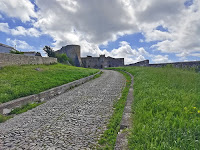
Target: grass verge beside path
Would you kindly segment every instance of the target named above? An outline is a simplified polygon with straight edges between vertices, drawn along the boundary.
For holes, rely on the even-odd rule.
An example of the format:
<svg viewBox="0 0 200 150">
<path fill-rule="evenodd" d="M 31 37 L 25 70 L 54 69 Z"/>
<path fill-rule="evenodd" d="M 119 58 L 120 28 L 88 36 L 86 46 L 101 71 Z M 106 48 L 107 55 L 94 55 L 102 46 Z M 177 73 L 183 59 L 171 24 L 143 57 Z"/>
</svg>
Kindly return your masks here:
<svg viewBox="0 0 200 150">
<path fill-rule="evenodd" d="M 165 68 L 137 67 L 121 67 L 120 69 L 124 70 L 131 73 L 134 77 L 134 102 L 132 107 L 134 112 L 133 117 L 133 125 L 130 138 L 129 139 L 129 149 L 133 149 L 137 150 L 146 149 L 150 150 L 155 149 L 165 150 L 172 149 L 180 150 L 199 149 L 200 147 L 200 74 L 195 72 L 191 70 L 191 71 L 167 67 Z"/>
<path fill-rule="evenodd" d="M 36 94 L 51 88 L 65 84 L 73 81 L 93 74 L 99 71 L 100 70 L 94 69 L 84 68 L 65 65 L 59 64 L 55 64 L 53 65 L 33 65 L 15 66 L 11 66 L 3 67 L 0 71 L 0 103 L 4 103 L 12 100 L 18 98 L 26 96 L 33 94 Z"/>
<path fill-rule="evenodd" d="M 23 113 L 36 107 L 44 103 L 45 102 L 41 102 L 37 103 L 35 102 L 33 103 L 29 103 L 25 105 L 24 105 L 21 107 L 16 108 L 12 110 L 9 114 L 10 115 L 17 114 L 15 115 Z"/>
<path fill-rule="evenodd" d="M 9 114 L 5 116 L 0 114 L 0 123 L 4 122 L 9 119 L 13 117 L 13 115 L 17 115 L 23 113 L 36 107 L 44 103 L 42 102 L 39 103 L 35 102 L 33 103 L 29 103 L 25 105 L 24 105 L 21 107 L 16 108 L 12 110 Z"/>
<path fill-rule="evenodd" d="M 5 116 L 0 114 L 0 123 L 4 122 L 9 119 L 13 117 L 9 116 Z"/>
<path fill-rule="evenodd" d="M 98 142 L 100 146 L 96 149 L 104 149 L 109 150 L 114 149 L 115 144 L 118 132 L 119 132 L 120 128 L 120 124 L 122 117 L 124 108 L 126 103 L 127 97 L 129 90 L 131 82 L 131 77 L 127 74 L 123 72 L 121 72 L 126 78 L 126 85 L 122 92 L 120 99 L 115 102 L 113 108 L 114 106 L 114 111 L 112 116 L 111 117 L 107 126 L 107 130 L 105 131 Z"/>
</svg>

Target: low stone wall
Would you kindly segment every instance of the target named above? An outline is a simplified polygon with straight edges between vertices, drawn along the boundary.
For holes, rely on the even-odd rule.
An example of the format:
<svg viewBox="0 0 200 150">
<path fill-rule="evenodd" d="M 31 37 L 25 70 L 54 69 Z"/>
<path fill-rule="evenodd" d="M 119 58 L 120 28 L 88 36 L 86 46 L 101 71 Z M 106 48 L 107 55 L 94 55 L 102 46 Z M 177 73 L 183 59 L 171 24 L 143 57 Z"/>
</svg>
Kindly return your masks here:
<svg viewBox="0 0 200 150">
<path fill-rule="evenodd" d="M 145 61 L 141 61 L 133 64 L 125 65 L 128 66 L 149 66 L 149 60 L 143 60 Z"/>
<path fill-rule="evenodd" d="M 189 62 L 181 62 L 167 63 L 153 64 L 149 64 L 150 67 L 163 67 L 169 65 L 170 65 L 177 68 L 192 68 L 192 67 L 196 68 L 200 68 L 200 61 L 191 61 Z"/>
<path fill-rule="evenodd" d="M 24 65 L 28 64 L 32 65 L 37 64 L 50 64 L 57 63 L 57 58 L 48 57 L 32 56 L 27 56 L 20 54 L 14 54 L 0 53 L 0 67 L 14 65 Z"/>
<path fill-rule="evenodd" d="M 196 61 L 182 62 L 165 63 L 153 64 L 149 64 L 149 60 L 143 60 L 145 61 L 141 61 L 133 64 L 125 65 L 128 66 L 140 66 L 155 67 L 163 67 L 169 65 L 170 65 L 177 68 L 197 68 L 200 72 L 200 61 Z"/>
<path fill-rule="evenodd" d="M 40 102 L 47 101 L 51 99 L 56 96 L 66 92 L 68 90 L 74 87 L 82 84 L 88 81 L 94 77 L 95 75 L 100 73 L 101 71 L 95 74 L 78 80 L 62 85 L 48 90 L 40 93 L 38 94 L 31 95 L 26 97 L 24 97 L 14 100 L 4 103 L 0 105 L 0 114 L 7 114 L 13 109 L 17 107 L 19 107 L 28 103 L 35 102 Z"/>
</svg>

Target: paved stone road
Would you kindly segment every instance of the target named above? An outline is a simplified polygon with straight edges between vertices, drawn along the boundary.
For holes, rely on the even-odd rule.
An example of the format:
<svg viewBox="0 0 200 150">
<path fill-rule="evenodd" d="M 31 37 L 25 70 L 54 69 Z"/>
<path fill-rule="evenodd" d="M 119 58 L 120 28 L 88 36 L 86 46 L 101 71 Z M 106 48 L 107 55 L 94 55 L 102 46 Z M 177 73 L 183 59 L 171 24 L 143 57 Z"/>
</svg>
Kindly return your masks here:
<svg viewBox="0 0 200 150">
<path fill-rule="evenodd" d="M 104 71 L 101 77 L 86 83 L 67 92 L 39 106 L 38 107 L 20 115 L 16 116 L 4 123 L 0 124 L 0 149 L 18 149 L 16 150 L 25 149 L 47 149 L 51 150 L 56 149 L 93 149 L 97 142 L 99 136 L 105 129 L 106 125 L 113 110 L 112 109 L 113 103 L 119 96 L 121 91 L 125 84 L 125 79 L 120 73 L 113 71 Z"/>
</svg>

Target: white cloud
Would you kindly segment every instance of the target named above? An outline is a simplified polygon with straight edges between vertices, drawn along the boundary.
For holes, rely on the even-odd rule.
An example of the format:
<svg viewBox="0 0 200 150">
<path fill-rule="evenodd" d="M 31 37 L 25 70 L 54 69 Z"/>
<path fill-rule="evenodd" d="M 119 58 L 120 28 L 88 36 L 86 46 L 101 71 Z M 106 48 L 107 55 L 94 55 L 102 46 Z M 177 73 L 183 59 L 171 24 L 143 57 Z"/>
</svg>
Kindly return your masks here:
<svg viewBox="0 0 200 150">
<path fill-rule="evenodd" d="M 142 47 L 141 46 L 138 50 L 139 53 L 143 55 L 151 55 Z"/>
<path fill-rule="evenodd" d="M 81 52 L 83 56 L 90 55 L 97 56 L 100 54 L 105 53 L 114 57 L 125 57 L 126 63 L 144 59 L 149 55 L 150 58 L 156 62 L 170 61 L 168 57 L 167 53 L 175 53 L 177 57 L 186 59 L 186 57 L 194 55 L 199 56 L 200 50 L 200 0 L 193 0 L 193 5 L 186 7 L 184 4 L 185 0 L 114 0 L 91 0 L 34 0 L 39 9 L 37 13 L 34 10 L 34 5 L 28 0 L 0 0 L 1 11 L 8 15 L 7 16 L 20 18 L 23 22 L 30 21 L 34 27 L 34 28 L 25 29 L 22 25 L 12 29 L 10 29 L 7 23 L 0 23 L 0 31 L 1 31 L 15 35 L 33 36 L 37 37 L 43 34 L 47 34 L 51 36 L 55 42 L 53 43 L 54 49 L 58 49 L 67 44 L 77 44 L 81 45 Z M 150 48 L 161 51 L 165 55 L 157 55 L 157 56 L 147 53 L 142 48 L 132 49 L 129 43 L 121 42 L 119 49 L 113 49 L 110 53 L 106 50 L 101 51 L 98 45 L 106 45 L 110 41 L 115 41 L 120 36 L 136 33 L 136 32 L 140 32 L 144 35 L 145 39 L 140 39 L 140 43 L 155 41 L 159 41 Z M 158 30 L 157 26 L 161 26 L 167 31 Z M 38 28 L 43 32 L 41 33 L 36 29 Z M 35 22 L 32 18 L 36 18 Z"/>
<path fill-rule="evenodd" d="M 32 16 L 34 19 L 35 17 L 36 19 L 37 15 L 34 10 L 34 5 L 28 0 L 2 0 L 0 1 L 0 5 L 1 7 L 0 12 L 2 12 L 9 16 L 10 17 L 16 17 L 21 19 L 23 21 L 21 22 L 31 21 Z"/>
<path fill-rule="evenodd" d="M 175 55 L 181 59 L 179 60 L 185 60 L 187 57 L 188 56 L 200 57 L 200 53 L 195 53 L 185 52 L 181 52 L 183 53 L 179 53 Z"/>
<path fill-rule="evenodd" d="M 108 41 L 112 41 L 116 40 L 118 36 L 133 32 L 138 31 L 136 25 L 132 23 L 135 20 L 133 15 L 131 15 L 131 7 L 127 7 L 126 1 L 116 0 L 110 0 L 108 5 L 108 0 L 103 0 L 99 1 L 97 0 L 91 1 L 87 0 L 83 1 L 81 0 L 65 1 L 61 0 L 57 1 L 53 0 L 48 0 L 39 1 L 41 0 L 36 0 L 36 5 L 40 8 L 38 20 L 35 24 L 35 26 L 41 28 L 44 33 L 48 33 L 57 41 L 63 40 L 61 41 L 75 42 L 71 39 L 70 35 L 74 35 L 79 39 L 78 42 L 81 40 L 85 40 L 90 43 L 97 44 L 107 44 Z M 58 42 L 56 42 L 56 46 L 63 46 Z M 112 17 L 116 15 L 118 17 Z"/>
<path fill-rule="evenodd" d="M 29 44 L 24 41 L 18 40 L 16 39 L 12 40 L 9 38 L 6 39 L 7 44 L 12 46 L 15 47 L 16 45 L 16 49 L 20 49 L 28 51 L 33 49 L 33 47 L 29 45 Z"/>
<path fill-rule="evenodd" d="M 173 0 L 165 1 L 151 0 L 147 2 L 142 2 L 147 5 L 144 10 L 138 10 L 138 15 L 137 17 L 140 22 L 141 27 L 139 28 L 142 30 L 147 42 L 152 41 L 161 41 L 151 47 L 164 53 L 180 53 L 176 56 L 178 56 L 184 53 L 188 53 L 188 57 L 192 52 L 200 52 L 200 40 L 199 36 L 200 32 L 200 0 L 194 0 L 192 5 L 188 7 L 184 7 L 184 1 Z M 167 32 L 156 30 L 156 27 L 161 25 L 168 30 Z M 163 7 L 169 8 L 168 11 Z M 154 4 L 155 1 L 158 4 Z M 163 3 L 169 3 L 164 5 Z M 149 21 L 148 19 L 149 16 Z"/>
<path fill-rule="evenodd" d="M 200 5 L 198 0 L 194 0 L 194 4 L 187 8 L 184 5 L 184 1 L 176 0 L 161 1 L 159 0 L 109 0 L 109 6 L 107 0 L 102 0 L 100 1 L 96 0 L 92 1 L 86 0 L 83 1 L 79 0 L 63 1 L 65 0 L 46 0 L 42 1 L 36 0 L 36 4 L 40 9 L 38 19 L 34 25 L 39 28 L 41 28 L 43 32 L 51 35 L 55 41 L 54 45 L 58 48 L 64 45 L 71 44 L 78 44 L 82 45 L 83 54 L 94 54 L 94 50 L 92 48 L 96 49 L 97 56 L 101 51 L 96 47 L 101 44 L 107 45 L 109 41 L 115 41 L 120 36 L 138 32 L 139 30 L 144 34 L 146 42 L 155 41 L 161 41 L 151 47 L 155 50 L 158 50 L 164 53 L 180 53 L 190 51 L 199 52 L 200 44 L 200 38 L 198 38 L 200 30 L 200 13 L 199 11 Z M 169 31 L 160 31 L 155 28 L 159 26 L 162 26 Z M 123 55 L 124 55 L 131 51 L 123 49 Z M 84 47 L 83 43 L 88 45 Z M 115 48 L 112 52 L 116 52 Z M 121 53 L 122 49 L 118 52 Z M 140 42 L 144 42 L 141 39 Z"/>
<path fill-rule="evenodd" d="M 144 57 L 146 57 L 150 54 L 142 47 L 140 48 L 136 50 L 137 49 L 132 49 L 132 48 L 129 43 L 125 41 L 121 41 L 119 45 L 120 47 L 116 49 L 114 49 L 110 52 L 109 52 L 105 50 L 102 52 L 108 56 L 109 56 L 117 58 L 124 58 L 125 60 L 125 64 L 129 64 L 144 60 L 147 59 Z"/>
<path fill-rule="evenodd" d="M 153 56 L 152 57 L 152 61 L 155 63 L 164 63 L 171 62 L 171 60 L 169 60 L 168 55 L 155 55 Z"/>
<path fill-rule="evenodd" d="M 165 32 L 158 30 L 153 29 L 151 32 L 145 32 L 144 35 L 146 38 L 146 40 L 147 42 L 152 41 L 161 41 L 165 40 L 172 39 L 172 35 L 168 32 Z"/>
<path fill-rule="evenodd" d="M 14 35 L 19 35 L 28 36 L 26 35 L 30 36 L 39 37 L 41 34 L 38 30 L 34 28 L 30 28 L 26 29 L 24 27 L 20 26 L 16 27 L 16 29 L 10 29 L 11 34 Z"/>
<path fill-rule="evenodd" d="M 166 21 L 171 21 L 172 18 L 176 18 L 176 14 L 179 14 L 184 7 L 184 1 L 180 0 L 169 0 L 165 1 L 157 0 L 132 0 L 132 6 L 134 7 L 135 13 L 139 22 L 142 23 L 147 23 L 149 24 L 159 22 L 163 20 Z"/>
<path fill-rule="evenodd" d="M 142 39 L 140 39 L 139 42 L 142 43 L 145 41 Z"/>
<path fill-rule="evenodd" d="M 8 23 L 0 23 L 0 31 L 2 32 L 9 33 L 9 28 Z"/>
<path fill-rule="evenodd" d="M 192 53 L 191 56 L 200 57 L 200 53 Z"/>
<path fill-rule="evenodd" d="M 11 30 L 8 24 L 9 23 L 0 23 L 0 31 L 3 32 L 13 35 L 17 35 L 30 36 L 39 37 L 41 34 L 37 29 L 33 28 L 27 28 L 27 29 L 22 26 L 17 26 L 16 28 L 12 29 Z"/>
</svg>

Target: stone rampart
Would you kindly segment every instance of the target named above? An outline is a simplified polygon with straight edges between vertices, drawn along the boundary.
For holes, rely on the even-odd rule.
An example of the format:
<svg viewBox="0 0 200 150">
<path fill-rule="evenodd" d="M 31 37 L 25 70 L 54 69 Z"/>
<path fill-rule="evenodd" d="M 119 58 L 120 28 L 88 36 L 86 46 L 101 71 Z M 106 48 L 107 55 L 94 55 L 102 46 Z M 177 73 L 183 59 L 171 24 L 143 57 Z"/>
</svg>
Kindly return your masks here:
<svg viewBox="0 0 200 150">
<path fill-rule="evenodd" d="M 143 61 L 142 61 L 132 64 L 126 65 L 129 66 L 149 66 L 149 60 L 145 60 Z"/>
<path fill-rule="evenodd" d="M 96 68 L 100 69 L 110 67 L 115 67 L 124 66 L 124 58 L 119 58 L 105 57 L 105 55 L 100 55 L 100 57 L 95 57 L 89 56 L 80 58 L 82 59 L 83 66 L 86 68 Z"/>
<path fill-rule="evenodd" d="M 168 65 L 173 66 L 171 67 L 182 68 L 197 68 L 200 72 L 200 61 L 196 61 L 180 62 L 164 63 L 153 64 L 149 64 L 149 60 L 146 60 L 132 64 L 126 65 L 127 66 L 140 66 L 155 67 L 164 67 Z"/>
<path fill-rule="evenodd" d="M 191 61 L 189 62 L 179 62 L 167 63 L 153 64 L 149 64 L 150 67 L 163 67 L 169 65 L 170 65 L 177 68 L 193 68 L 191 67 L 196 68 L 200 68 L 200 61 Z"/>
<path fill-rule="evenodd" d="M 63 47 L 59 50 L 55 52 L 58 53 L 62 54 L 63 53 L 67 55 L 67 57 L 71 58 L 75 66 L 80 67 L 82 66 L 82 63 L 80 55 L 80 46 L 78 45 L 68 45 Z"/>
<path fill-rule="evenodd" d="M 43 64 L 50 64 L 57 63 L 57 58 L 48 57 L 32 56 L 27 56 L 20 54 L 14 54 L 0 53 L 0 67 L 14 65 L 23 65 L 30 64 L 28 65 Z"/>
</svg>

